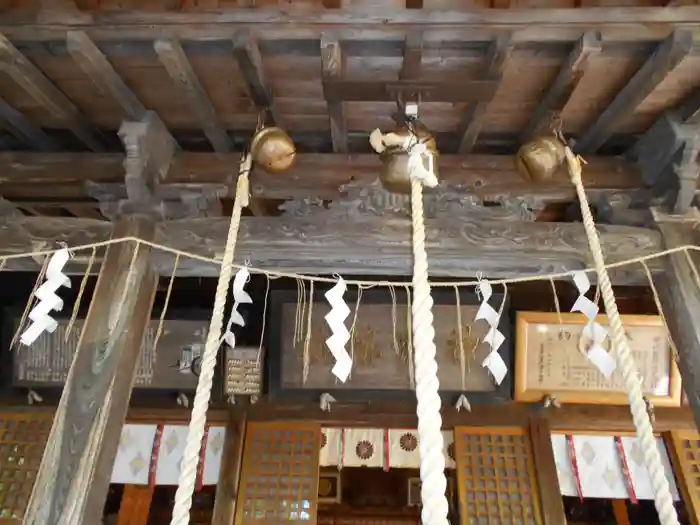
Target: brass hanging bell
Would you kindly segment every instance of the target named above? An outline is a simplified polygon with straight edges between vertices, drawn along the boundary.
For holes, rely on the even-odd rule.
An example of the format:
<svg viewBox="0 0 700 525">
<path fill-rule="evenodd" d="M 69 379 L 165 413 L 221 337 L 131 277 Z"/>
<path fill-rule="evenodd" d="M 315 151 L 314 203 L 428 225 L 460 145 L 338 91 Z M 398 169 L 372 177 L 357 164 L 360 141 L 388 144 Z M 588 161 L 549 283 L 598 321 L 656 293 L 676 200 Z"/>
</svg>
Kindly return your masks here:
<svg viewBox="0 0 700 525">
<path fill-rule="evenodd" d="M 260 167 L 269 173 L 280 173 L 289 169 L 294 162 L 296 150 L 293 142 L 287 133 L 279 127 L 274 126 L 266 127 L 260 119 L 255 135 L 251 141 L 250 151 L 255 165 Z"/>
<path fill-rule="evenodd" d="M 549 131 L 542 134 L 521 146 L 516 157 L 516 167 L 521 176 L 527 180 L 535 182 L 544 182 L 551 179 L 566 157 L 566 142 L 562 132 L 562 121 L 560 112 L 552 112 L 550 116 Z"/>
<path fill-rule="evenodd" d="M 404 147 L 397 145 L 389 145 L 379 154 L 382 165 L 379 177 L 382 186 L 391 193 L 406 194 L 411 194 L 411 182 L 408 167 L 409 154 Z M 436 176 L 438 175 L 438 158 L 439 154 L 434 137 L 426 127 L 416 120 L 409 125 L 405 124 L 399 126 L 390 134 L 402 139 L 402 143 L 413 135 L 414 139 L 424 144 L 428 152 L 432 155 L 433 169 Z M 427 157 L 424 163 L 428 162 Z M 426 164 L 425 168 L 430 169 Z"/>
</svg>

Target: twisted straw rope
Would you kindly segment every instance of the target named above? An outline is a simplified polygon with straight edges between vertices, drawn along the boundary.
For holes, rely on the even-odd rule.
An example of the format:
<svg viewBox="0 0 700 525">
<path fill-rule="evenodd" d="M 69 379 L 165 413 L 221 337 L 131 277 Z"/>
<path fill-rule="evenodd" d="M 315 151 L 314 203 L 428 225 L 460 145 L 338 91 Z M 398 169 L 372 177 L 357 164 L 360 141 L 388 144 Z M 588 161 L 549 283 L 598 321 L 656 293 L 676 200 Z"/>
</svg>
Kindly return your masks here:
<svg viewBox="0 0 700 525">
<path fill-rule="evenodd" d="M 422 182 L 413 178 L 411 185 L 411 204 L 413 228 L 413 253 L 414 259 L 413 278 L 414 298 L 412 306 L 413 320 L 413 337 L 415 368 L 415 385 L 417 404 L 422 510 L 422 525 L 448 525 L 447 515 L 449 510 L 446 495 L 446 485 L 444 447 L 444 442 L 442 434 L 441 402 L 437 372 L 434 320 L 432 312 L 433 301 L 428 278 L 428 264 L 425 246 L 425 235 Z"/>
<path fill-rule="evenodd" d="M 633 419 L 654 493 L 654 500 L 661 525 L 679 525 L 669 485 L 656 443 L 646 403 L 643 397 L 641 380 L 627 341 L 609 276 L 605 267 L 602 250 L 582 181 L 580 159 L 579 160 L 567 146 L 566 155 L 570 175 L 578 196 L 584 225 L 594 262 L 602 297 L 612 332 L 612 349 L 623 379 L 624 385 L 627 392 Z"/>
<path fill-rule="evenodd" d="M 201 360 L 201 370 L 193 403 L 193 407 L 175 499 L 170 525 L 189 525 L 190 513 L 206 420 L 206 414 L 208 409 L 222 330 L 224 313 L 228 291 L 231 281 L 234 267 L 233 263 L 242 209 L 248 205 L 249 191 L 249 174 L 251 166 L 251 156 L 246 156 L 242 163 L 237 183 L 237 188 L 225 250 L 221 264 L 221 270 L 217 286 L 213 310 L 204 350 Z"/>
</svg>

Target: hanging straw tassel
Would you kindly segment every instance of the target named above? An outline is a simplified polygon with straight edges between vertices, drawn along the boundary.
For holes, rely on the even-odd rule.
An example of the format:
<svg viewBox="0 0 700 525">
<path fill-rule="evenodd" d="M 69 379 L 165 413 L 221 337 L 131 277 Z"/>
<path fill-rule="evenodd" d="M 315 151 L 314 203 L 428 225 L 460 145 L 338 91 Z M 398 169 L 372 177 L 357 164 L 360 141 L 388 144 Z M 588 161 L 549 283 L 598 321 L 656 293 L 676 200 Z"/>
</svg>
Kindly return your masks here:
<svg viewBox="0 0 700 525">
<path fill-rule="evenodd" d="M 206 414 L 208 410 L 224 319 L 223 320 L 227 296 L 233 273 L 233 265 L 242 209 L 249 204 L 249 175 L 252 165 L 251 155 L 246 155 L 241 163 L 227 240 L 221 264 L 221 271 L 217 285 L 213 310 L 204 351 L 202 355 L 200 375 L 193 403 L 193 407 L 176 495 L 170 525 L 188 525 L 190 521 L 190 513 L 195 486 L 202 442 L 206 423 Z"/>
</svg>

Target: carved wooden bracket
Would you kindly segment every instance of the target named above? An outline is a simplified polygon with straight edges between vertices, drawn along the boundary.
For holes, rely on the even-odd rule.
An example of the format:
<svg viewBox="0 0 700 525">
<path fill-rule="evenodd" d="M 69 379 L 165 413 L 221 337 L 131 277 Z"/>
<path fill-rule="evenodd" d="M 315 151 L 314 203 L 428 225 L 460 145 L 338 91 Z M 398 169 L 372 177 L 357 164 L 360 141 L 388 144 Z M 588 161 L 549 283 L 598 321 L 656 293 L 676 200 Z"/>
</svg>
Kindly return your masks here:
<svg viewBox="0 0 700 525">
<path fill-rule="evenodd" d="M 395 194 L 385 191 L 377 180 L 373 184 L 350 183 L 341 187 L 341 192 L 345 195 L 340 199 L 329 203 L 317 198 L 301 198 L 289 200 L 280 206 L 284 216 L 305 217 L 360 219 L 364 216 L 371 215 L 390 218 L 410 218 L 410 196 Z M 425 217 L 431 219 L 450 219 L 456 216 L 477 220 L 486 220 L 528 222 L 534 221 L 538 207 L 521 199 L 514 198 L 497 200 L 488 206 L 477 197 L 454 191 L 447 187 L 426 192 L 424 197 Z"/>
</svg>

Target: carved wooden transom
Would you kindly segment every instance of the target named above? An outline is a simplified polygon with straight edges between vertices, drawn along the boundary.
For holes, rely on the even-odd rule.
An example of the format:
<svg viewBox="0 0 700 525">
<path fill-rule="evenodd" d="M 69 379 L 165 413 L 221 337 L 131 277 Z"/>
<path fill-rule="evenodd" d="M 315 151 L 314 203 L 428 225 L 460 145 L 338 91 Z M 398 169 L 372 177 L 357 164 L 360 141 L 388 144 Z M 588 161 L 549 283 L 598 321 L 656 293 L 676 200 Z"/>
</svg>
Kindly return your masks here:
<svg viewBox="0 0 700 525">
<path fill-rule="evenodd" d="M 246 434 L 243 462 L 236 511 L 236 525 L 258 524 L 267 525 L 286 523 L 297 521 L 315 525 L 317 518 L 317 508 L 319 457 L 318 451 L 321 443 L 321 428 L 316 424 L 249 423 Z"/>
<path fill-rule="evenodd" d="M 528 436 L 523 429 L 517 428 L 477 429 L 458 426 L 455 430 L 455 449 L 460 499 L 460 512 L 462 524 L 477 525 L 535 525 L 540 524 L 537 485 L 534 475 L 534 467 L 531 444 Z"/>
</svg>

